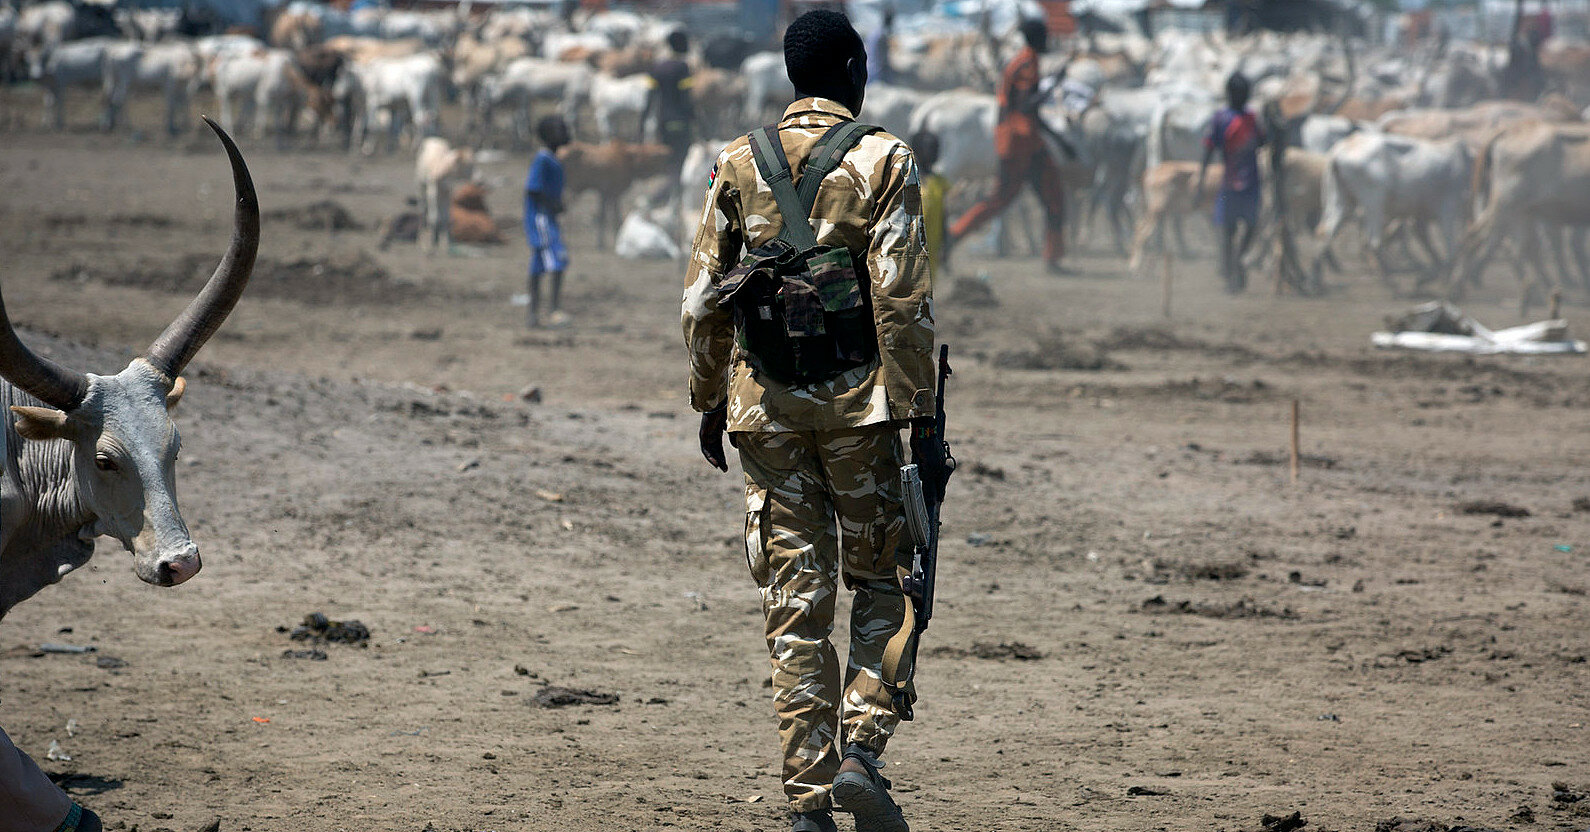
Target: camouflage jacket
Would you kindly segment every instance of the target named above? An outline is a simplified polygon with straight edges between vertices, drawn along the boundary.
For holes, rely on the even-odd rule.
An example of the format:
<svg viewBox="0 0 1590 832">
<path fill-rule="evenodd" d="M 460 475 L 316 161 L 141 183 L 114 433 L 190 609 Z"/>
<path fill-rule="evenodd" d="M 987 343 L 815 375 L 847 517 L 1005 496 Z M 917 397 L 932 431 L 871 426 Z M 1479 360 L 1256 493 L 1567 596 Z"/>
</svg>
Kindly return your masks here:
<svg viewBox="0 0 1590 832">
<path fill-rule="evenodd" d="M 736 349 L 731 310 L 718 307 L 718 289 L 726 273 L 737 265 L 743 250 L 771 242 L 782 227 L 773 193 L 757 170 L 747 136 L 734 141 L 718 157 L 687 270 L 682 312 L 684 334 L 691 360 L 690 389 L 692 407 L 707 412 L 727 400 L 729 431 L 818 431 L 843 429 L 933 415 L 934 325 L 918 171 L 910 148 L 896 137 L 879 130 L 864 137 L 820 187 L 812 215 L 819 245 L 847 247 L 868 272 L 879 350 L 878 360 L 817 385 L 793 386 L 758 376 Z M 783 145 L 797 179 L 813 146 L 829 127 L 854 117 L 845 107 L 824 98 L 804 98 L 790 105 L 779 125 Z"/>
</svg>

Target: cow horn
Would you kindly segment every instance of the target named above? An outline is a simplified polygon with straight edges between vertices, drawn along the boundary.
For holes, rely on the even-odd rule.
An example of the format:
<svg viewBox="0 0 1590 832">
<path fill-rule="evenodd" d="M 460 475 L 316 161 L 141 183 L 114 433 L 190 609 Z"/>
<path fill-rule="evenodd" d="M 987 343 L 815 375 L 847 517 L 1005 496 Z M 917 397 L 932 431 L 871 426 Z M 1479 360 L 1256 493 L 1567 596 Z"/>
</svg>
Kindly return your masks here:
<svg viewBox="0 0 1590 832">
<path fill-rule="evenodd" d="M 85 375 L 61 366 L 32 352 L 18 338 L 9 320 L 4 304 L 4 298 L 0 295 L 0 374 L 20 389 L 59 410 L 71 411 L 81 404 L 87 393 L 88 380 Z"/>
<path fill-rule="evenodd" d="M 233 234 L 228 249 L 212 276 L 198 295 L 152 344 L 146 355 L 147 361 L 168 378 L 175 379 L 191 359 L 222 324 L 239 299 L 251 275 L 258 247 L 260 215 L 258 201 L 246 163 L 231 137 L 211 119 L 203 117 L 225 147 L 232 169 L 236 199 Z"/>
</svg>

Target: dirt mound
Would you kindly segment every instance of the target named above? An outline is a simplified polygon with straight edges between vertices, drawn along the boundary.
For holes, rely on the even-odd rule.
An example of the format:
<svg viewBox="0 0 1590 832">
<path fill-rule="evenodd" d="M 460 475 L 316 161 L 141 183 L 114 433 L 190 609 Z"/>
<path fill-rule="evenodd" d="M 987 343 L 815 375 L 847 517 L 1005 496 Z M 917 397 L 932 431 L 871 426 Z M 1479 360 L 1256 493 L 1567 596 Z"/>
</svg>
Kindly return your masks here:
<svg viewBox="0 0 1590 832">
<path fill-rule="evenodd" d="M 1209 604 L 1187 600 L 1171 602 L 1159 594 L 1144 601 L 1140 607 L 1145 612 L 1159 614 L 1184 614 L 1217 619 L 1271 619 L 1294 620 L 1300 617 L 1291 608 L 1274 609 L 1246 599 L 1224 604 Z"/>
<path fill-rule="evenodd" d="M 307 205 L 276 209 L 262 213 L 262 220 L 267 223 L 287 223 L 298 229 L 314 231 L 321 230 L 329 232 L 350 230 L 355 231 L 364 230 L 365 226 L 357 221 L 344 205 L 332 200 L 321 200 Z"/>
<path fill-rule="evenodd" d="M 1069 370 L 1096 371 L 1125 369 L 1125 365 L 1111 359 L 1106 351 L 1094 342 L 1076 338 L 1054 330 L 1035 338 L 1035 349 L 1000 352 L 991 360 L 994 366 L 1007 369 L 1034 370 Z"/>
<path fill-rule="evenodd" d="M 1262 357 L 1258 352 L 1244 346 L 1233 344 L 1214 344 L 1199 339 L 1182 337 L 1162 327 L 1117 327 L 1095 342 L 1102 350 L 1168 352 L 1177 351 L 1196 352 L 1238 360 L 1254 360 Z"/>
<path fill-rule="evenodd" d="M 312 305 L 385 303 L 418 299 L 430 293 L 416 285 L 397 281 L 369 252 L 361 250 L 352 254 L 340 253 L 324 259 L 305 257 L 283 260 L 262 257 L 257 260 L 248 291 L 249 296 L 290 300 Z M 110 285 L 192 295 L 198 292 L 213 272 L 220 257 L 207 253 L 187 255 L 175 261 L 142 261 L 127 267 L 92 265 L 79 262 L 53 273 L 51 280 L 80 283 L 98 282 Z"/>
<path fill-rule="evenodd" d="M 999 302 L 994 293 L 991 284 L 987 279 L 979 277 L 960 277 L 955 280 L 948 298 L 952 305 L 973 308 L 993 308 L 999 306 Z"/>
<path fill-rule="evenodd" d="M 1045 658 L 1044 652 L 1018 641 L 997 643 L 987 642 L 974 642 L 969 649 L 950 646 L 939 646 L 928 651 L 930 656 L 950 658 L 975 658 L 989 660 L 1003 660 L 1036 661 Z"/>
</svg>

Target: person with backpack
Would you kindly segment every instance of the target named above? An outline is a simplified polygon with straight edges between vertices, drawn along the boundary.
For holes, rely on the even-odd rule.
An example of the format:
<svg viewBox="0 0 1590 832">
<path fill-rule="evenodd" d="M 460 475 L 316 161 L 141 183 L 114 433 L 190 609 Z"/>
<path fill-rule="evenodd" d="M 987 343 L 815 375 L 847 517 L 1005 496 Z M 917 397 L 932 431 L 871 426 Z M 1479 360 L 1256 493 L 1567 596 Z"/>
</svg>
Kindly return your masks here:
<svg viewBox="0 0 1590 832">
<path fill-rule="evenodd" d="M 1205 153 L 1194 187 L 1194 204 L 1201 204 L 1208 169 L 1216 154 L 1221 154 L 1223 163 L 1221 182 L 1214 207 L 1214 224 L 1220 231 L 1220 268 L 1227 292 L 1237 295 L 1245 290 L 1247 281 L 1243 260 L 1253 242 L 1262 202 L 1261 173 L 1258 152 L 1267 139 L 1264 130 L 1255 114 L 1246 107 L 1252 85 L 1242 73 L 1236 72 L 1229 77 L 1226 84 L 1227 106 L 1214 113 L 1204 138 Z"/>
<path fill-rule="evenodd" d="M 944 450 L 931 427 L 935 401 L 934 329 L 919 172 L 906 142 L 859 121 L 867 78 L 867 50 L 845 15 L 819 9 L 792 22 L 782 41 L 788 75 L 799 96 L 778 124 L 737 139 L 720 154 L 709 178 L 703 214 L 687 270 L 681 317 L 690 359 L 689 398 L 701 417 L 699 440 L 709 464 L 728 471 L 722 436 L 727 431 L 745 472 L 747 561 L 761 594 L 783 763 L 783 781 L 795 832 L 830 832 L 835 807 L 852 813 L 861 832 L 906 832 L 908 827 L 883 775 L 881 757 L 901 718 L 882 676 L 886 645 L 907 621 L 897 556 L 904 533 L 901 429 L 910 427 L 913 458 L 925 471 L 945 468 Z M 840 576 L 854 594 L 848 663 L 841 662 L 830 639 Z"/>
</svg>

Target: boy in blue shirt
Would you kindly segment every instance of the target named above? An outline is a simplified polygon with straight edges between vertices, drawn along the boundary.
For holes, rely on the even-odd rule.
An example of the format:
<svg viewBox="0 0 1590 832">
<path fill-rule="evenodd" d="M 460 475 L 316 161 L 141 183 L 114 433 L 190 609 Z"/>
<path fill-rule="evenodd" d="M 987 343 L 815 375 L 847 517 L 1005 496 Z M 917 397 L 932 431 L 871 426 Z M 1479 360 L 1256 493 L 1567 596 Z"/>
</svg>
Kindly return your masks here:
<svg viewBox="0 0 1590 832">
<path fill-rule="evenodd" d="M 1216 111 L 1204 140 L 1206 151 L 1197 180 L 1196 192 L 1201 201 L 1205 174 L 1216 152 L 1223 156 L 1223 175 L 1214 210 L 1214 223 L 1221 232 L 1220 264 L 1227 291 L 1234 294 L 1242 292 L 1246 287 L 1246 273 L 1241 261 L 1252 243 L 1262 201 L 1258 150 L 1266 141 L 1265 133 L 1255 115 L 1246 108 L 1250 92 L 1250 82 L 1240 73 L 1234 73 L 1226 83 L 1228 106 Z M 1240 245 L 1236 240 L 1239 221 L 1244 225 Z"/>
<path fill-rule="evenodd" d="M 543 274 L 550 275 L 550 323 L 555 326 L 565 324 L 569 317 L 559 309 L 562 281 L 570 260 L 562 239 L 557 217 L 563 212 L 564 170 L 556 155 L 557 150 L 569 142 L 569 129 L 563 118 L 554 115 L 543 118 L 537 125 L 537 132 L 544 146 L 532 160 L 525 186 L 524 224 L 527 242 L 531 250 L 527 284 L 528 298 L 528 327 L 540 327 L 541 297 L 541 279 Z"/>
</svg>

